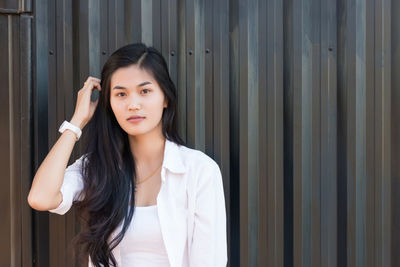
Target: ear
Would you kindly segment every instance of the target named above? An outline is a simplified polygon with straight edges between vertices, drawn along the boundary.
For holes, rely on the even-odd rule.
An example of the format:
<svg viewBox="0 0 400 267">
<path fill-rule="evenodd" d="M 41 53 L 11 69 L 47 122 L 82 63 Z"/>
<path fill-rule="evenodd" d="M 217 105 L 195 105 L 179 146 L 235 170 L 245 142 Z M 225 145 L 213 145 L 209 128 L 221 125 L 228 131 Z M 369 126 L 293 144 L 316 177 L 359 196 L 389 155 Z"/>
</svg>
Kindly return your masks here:
<svg viewBox="0 0 400 267">
<path fill-rule="evenodd" d="M 164 100 L 164 104 L 163 107 L 166 108 L 168 107 L 168 104 L 167 100 Z"/>
</svg>

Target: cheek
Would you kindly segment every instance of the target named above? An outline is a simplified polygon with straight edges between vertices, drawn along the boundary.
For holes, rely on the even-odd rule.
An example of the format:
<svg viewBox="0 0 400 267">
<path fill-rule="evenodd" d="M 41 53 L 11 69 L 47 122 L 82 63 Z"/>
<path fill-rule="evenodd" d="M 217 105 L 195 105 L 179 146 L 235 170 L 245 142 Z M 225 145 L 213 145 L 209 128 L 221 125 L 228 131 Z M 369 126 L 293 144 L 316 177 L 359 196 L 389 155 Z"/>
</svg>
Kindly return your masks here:
<svg viewBox="0 0 400 267">
<path fill-rule="evenodd" d="M 163 112 L 162 106 L 158 105 L 158 104 L 156 105 L 152 104 L 154 105 L 150 105 L 152 106 L 148 108 L 147 112 L 150 116 L 151 114 L 152 119 L 157 120 L 162 116 L 162 112 Z"/>
<path fill-rule="evenodd" d="M 110 101 L 110 105 L 113 112 L 116 118 L 118 119 L 121 114 L 121 109 L 120 105 L 117 105 L 114 101 Z"/>
</svg>

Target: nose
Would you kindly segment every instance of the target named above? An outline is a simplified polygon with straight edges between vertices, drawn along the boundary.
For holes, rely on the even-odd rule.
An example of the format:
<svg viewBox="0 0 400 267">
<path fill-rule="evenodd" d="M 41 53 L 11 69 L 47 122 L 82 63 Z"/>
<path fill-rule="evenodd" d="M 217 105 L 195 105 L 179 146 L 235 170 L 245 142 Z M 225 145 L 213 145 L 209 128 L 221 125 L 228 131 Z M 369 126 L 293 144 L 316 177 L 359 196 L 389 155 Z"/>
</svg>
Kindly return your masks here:
<svg viewBox="0 0 400 267">
<path fill-rule="evenodd" d="M 134 97 L 132 98 L 131 99 L 129 103 L 128 108 L 129 112 L 131 110 L 138 110 L 140 109 L 140 105 L 137 100 L 138 100 L 138 99 Z"/>
<path fill-rule="evenodd" d="M 130 104 L 128 108 L 130 110 L 139 110 L 140 108 L 140 106 L 138 105 Z"/>
</svg>

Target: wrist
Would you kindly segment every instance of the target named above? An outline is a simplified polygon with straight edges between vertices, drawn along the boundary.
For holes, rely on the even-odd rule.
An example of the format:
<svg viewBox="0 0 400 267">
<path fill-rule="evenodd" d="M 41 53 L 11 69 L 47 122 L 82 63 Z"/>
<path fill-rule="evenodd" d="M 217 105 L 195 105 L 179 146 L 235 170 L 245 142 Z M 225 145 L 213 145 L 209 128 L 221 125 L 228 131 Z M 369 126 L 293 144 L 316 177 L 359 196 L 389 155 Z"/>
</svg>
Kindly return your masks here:
<svg viewBox="0 0 400 267">
<path fill-rule="evenodd" d="M 67 129 L 61 134 L 70 136 L 76 141 L 78 141 L 78 137 L 76 133 L 69 129 Z"/>
<path fill-rule="evenodd" d="M 84 125 L 83 121 L 76 118 L 72 118 L 70 121 L 70 123 L 77 127 L 78 127 L 82 130 L 85 125 Z"/>
<path fill-rule="evenodd" d="M 73 124 L 73 123 L 66 121 L 64 121 L 61 125 L 58 132 L 63 133 L 67 130 L 69 130 L 75 133 L 76 135 L 76 140 L 80 140 L 79 139 L 82 133 L 82 131 L 79 127 L 79 126 Z"/>
</svg>

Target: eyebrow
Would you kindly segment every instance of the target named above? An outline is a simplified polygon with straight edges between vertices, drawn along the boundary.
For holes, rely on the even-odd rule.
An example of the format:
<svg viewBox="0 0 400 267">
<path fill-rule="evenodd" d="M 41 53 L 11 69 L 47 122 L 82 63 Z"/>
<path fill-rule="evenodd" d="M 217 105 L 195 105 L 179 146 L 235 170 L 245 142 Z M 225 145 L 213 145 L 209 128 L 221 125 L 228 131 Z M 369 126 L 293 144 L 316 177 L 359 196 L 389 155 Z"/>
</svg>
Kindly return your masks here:
<svg viewBox="0 0 400 267">
<path fill-rule="evenodd" d="M 137 85 L 137 87 L 139 87 L 149 84 L 150 84 L 152 83 L 148 81 L 144 81 L 146 82 L 143 82 Z M 112 89 L 127 89 L 125 87 L 121 86 L 117 86 L 119 85 L 116 86 Z"/>
</svg>

